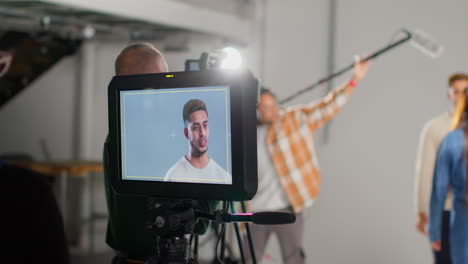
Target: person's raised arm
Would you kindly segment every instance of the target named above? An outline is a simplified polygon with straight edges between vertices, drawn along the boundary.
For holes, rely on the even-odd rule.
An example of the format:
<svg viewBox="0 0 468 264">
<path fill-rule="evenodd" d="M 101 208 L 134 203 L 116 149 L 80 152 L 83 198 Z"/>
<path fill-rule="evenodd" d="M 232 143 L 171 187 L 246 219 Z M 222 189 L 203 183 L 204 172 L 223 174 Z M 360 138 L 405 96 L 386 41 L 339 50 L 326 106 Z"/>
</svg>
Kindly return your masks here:
<svg viewBox="0 0 468 264">
<path fill-rule="evenodd" d="M 351 79 L 345 84 L 331 91 L 323 98 L 318 101 L 315 101 L 307 105 L 296 106 L 285 110 L 288 112 L 291 111 L 300 111 L 305 114 L 306 122 L 315 129 L 320 127 L 335 116 L 342 108 L 349 98 L 360 80 L 364 78 L 367 72 L 370 61 L 362 62 L 360 58 L 356 56 L 354 68 L 354 73 Z"/>
</svg>

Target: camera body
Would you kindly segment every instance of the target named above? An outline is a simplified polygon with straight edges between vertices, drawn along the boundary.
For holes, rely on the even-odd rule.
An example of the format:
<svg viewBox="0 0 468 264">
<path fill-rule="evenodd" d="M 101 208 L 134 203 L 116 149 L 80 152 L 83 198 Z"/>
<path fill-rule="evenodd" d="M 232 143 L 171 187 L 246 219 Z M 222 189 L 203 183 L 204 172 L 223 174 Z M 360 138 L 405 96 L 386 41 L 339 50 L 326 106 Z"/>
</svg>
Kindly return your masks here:
<svg viewBox="0 0 468 264">
<path fill-rule="evenodd" d="M 189 59 L 185 61 L 185 71 L 195 71 L 211 69 L 220 69 L 221 67 L 222 62 L 227 56 L 228 55 L 224 52 L 220 51 L 216 51 L 212 52 L 203 52 L 198 60 L 194 59 Z"/>
<path fill-rule="evenodd" d="M 177 72 L 123 76 L 114 76 L 108 87 L 109 125 L 109 172 L 112 186 L 117 193 L 132 195 L 140 195 L 163 199 L 226 200 L 240 201 L 252 199 L 257 190 L 256 107 L 259 95 L 258 82 L 249 70 L 229 70 L 212 69 L 199 71 Z M 200 101 L 205 106 L 203 115 L 205 123 L 199 124 L 185 117 L 185 110 L 195 101 Z M 209 163 L 205 168 L 189 168 L 189 173 L 184 174 L 180 167 L 191 167 L 191 157 L 207 152 Z M 200 129 L 200 125 L 207 127 L 203 135 L 199 137 L 195 129 Z"/>
</svg>

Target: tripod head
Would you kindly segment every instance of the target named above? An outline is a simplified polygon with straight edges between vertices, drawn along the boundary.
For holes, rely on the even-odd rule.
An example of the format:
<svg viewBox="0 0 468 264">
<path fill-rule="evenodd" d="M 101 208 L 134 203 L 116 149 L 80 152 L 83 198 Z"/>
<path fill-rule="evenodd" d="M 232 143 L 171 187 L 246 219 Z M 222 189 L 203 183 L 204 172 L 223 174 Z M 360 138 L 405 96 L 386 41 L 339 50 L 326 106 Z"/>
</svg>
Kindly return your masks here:
<svg viewBox="0 0 468 264">
<path fill-rule="evenodd" d="M 197 261 L 189 257 L 189 242 L 186 236 L 193 234 L 195 225 L 198 220 L 195 214 L 194 207 L 197 207 L 197 202 L 193 200 L 183 200 L 179 201 L 175 200 L 153 200 L 151 203 L 153 222 L 148 225 L 147 228 L 152 230 L 158 237 L 158 246 L 155 256 L 145 262 L 149 264 L 188 264 L 197 263 Z"/>
<path fill-rule="evenodd" d="M 175 236 L 179 236 L 193 233 L 195 225 L 198 219 L 193 208 L 197 206 L 197 201 L 191 200 L 170 200 L 166 201 L 162 200 L 153 200 L 152 204 L 154 208 L 152 216 L 154 218 L 154 222 L 148 225 L 148 228 L 153 230 L 159 237 Z"/>
<path fill-rule="evenodd" d="M 188 235 L 193 235 L 196 225 L 200 218 L 219 223 L 226 223 L 249 222 L 265 225 L 280 224 L 287 224 L 295 222 L 295 215 L 288 212 L 269 212 L 251 213 L 231 214 L 226 210 L 218 210 L 213 213 L 209 212 L 202 212 L 197 209 L 198 202 L 193 200 L 153 200 L 151 203 L 151 218 L 154 219 L 147 227 L 153 231 L 158 237 L 158 246 L 156 256 L 147 261 L 148 264 L 175 264 L 198 263 L 196 259 L 190 258 L 189 253 L 189 246 Z"/>
</svg>

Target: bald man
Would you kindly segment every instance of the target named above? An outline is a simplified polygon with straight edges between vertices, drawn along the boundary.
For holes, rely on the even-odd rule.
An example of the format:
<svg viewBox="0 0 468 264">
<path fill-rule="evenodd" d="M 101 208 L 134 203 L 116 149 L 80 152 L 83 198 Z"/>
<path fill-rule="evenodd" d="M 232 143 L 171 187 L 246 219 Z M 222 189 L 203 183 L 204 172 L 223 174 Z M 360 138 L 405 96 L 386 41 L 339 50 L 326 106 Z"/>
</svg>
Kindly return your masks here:
<svg viewBox="0 0 468 264">
<path fill-rule="evenodd" d="M 138 43 L 129 46 L 122 51 L 118 56 L 115 63 L 115 71 L 116 75 L 125 75 L 148 74 L 166 72 L 168 71 L 168 67 L 164 57 L 161 52 L 156 49 L 155 47 L 148 43 Z"/>
<path fill-rule="evenodd" d="M 143 263 L 149 258 L 154 255 L 157 247 L 157 239 L 153 233 L 146 228 L 147 222 L 151 220 L 148 207 L 149 199 L 141 196 L 122 195 L 115 193 L 110 184 L 109 165 L 107 149 L 109 139 L 107 138 L 104 147 L 104 164 L 105 186 L 106 196 L 109 216 L 108 221 L 106 243 L 117 252 L 117 256 L 113 259 L 113 264 L 128 263 Z M 138 43 L 126 47 L 118 56 L 115 63 L 115 71 L 116 75 L 124 75 L 147 74 L 167 72 L 168 67 L 163 55 L 155 47 L 148 43 Z M 200 211 L 213 212 L 219 203 L 216 202 L 198 201 Z M 199 221 L 196 226 L 195 231 L 196 235 L 205 233 L 209 223 L 206 221 Z"/>
</svg>

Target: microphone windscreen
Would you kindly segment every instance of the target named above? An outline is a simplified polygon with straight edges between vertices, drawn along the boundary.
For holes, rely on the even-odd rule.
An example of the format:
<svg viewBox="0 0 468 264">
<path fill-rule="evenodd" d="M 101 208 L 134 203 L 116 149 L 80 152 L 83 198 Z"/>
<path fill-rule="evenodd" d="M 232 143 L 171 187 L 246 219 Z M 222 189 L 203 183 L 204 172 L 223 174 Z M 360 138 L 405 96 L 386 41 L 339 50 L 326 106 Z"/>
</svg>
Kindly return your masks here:
<svg viewBox="0 0 468 264">
<path fill-rule="evenodd" d="M 438 57 L 442 54 L 443 50 L 443 46 L 438 43 L 437 43 L 435 39 L 424 32 L 420 30 L 416 30 L 412 31 L 408 31 L 412 34 L 411 40 L 411 44 L 416 48 L 425 54 L 430 56 L 434 58 Z"/>
<path fill-rule="evenodd" d="M 268 225 L 287 224 L 295 223 L 296 217 L 294 213 L 286 212 L 258 212 L 253 214 L 252 218 L 252 222 L 256 224 L 263 225 Z"/>
</svg>

